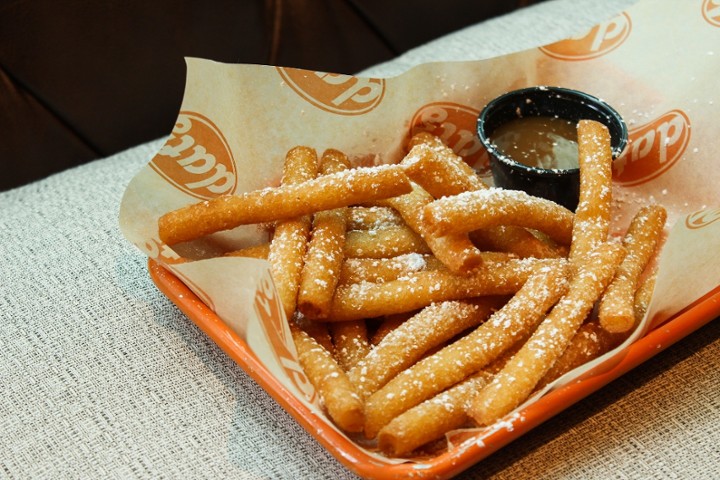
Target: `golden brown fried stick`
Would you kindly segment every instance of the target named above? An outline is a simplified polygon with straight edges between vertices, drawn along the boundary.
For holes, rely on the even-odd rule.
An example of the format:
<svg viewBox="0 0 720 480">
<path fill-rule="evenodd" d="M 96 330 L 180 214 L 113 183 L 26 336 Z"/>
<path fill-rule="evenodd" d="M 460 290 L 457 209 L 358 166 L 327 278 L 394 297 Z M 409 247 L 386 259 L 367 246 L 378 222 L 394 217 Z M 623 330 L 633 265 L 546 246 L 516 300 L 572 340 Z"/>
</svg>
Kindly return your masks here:
<svg viewBox="0 0 720 480">
<path fill-rule="evenodd" d="M 366 282 L 381 283 L 398 279 L 414 272 L 443 269 L 447 267 L 431 254 L 410 253 L 387 258 L 347 258 L 344 263 L 340 275 L 339 284 L 348 284 Z M 500 252 L 481 252 L 482 262 L 498 263 L 518 258 L 511 254 Z"/>
<path fill-rule="evenodd" d="M 637 289 L 638 280 L 654 254 L 661 239 L 667 216 L 665 209 L 658 205 L 650 205 L 640 209 L 634 217 L 623 240 L 623 244 L 627 252 L 625 258 L 618 268 L 616 275 L 601 300 L 599 306 L 599 320 L 604 329 L 614 333 L 620 333 L 630 330 L 635 324 L 635 293 Z"/>
<path fill-rule="evenodd" d="M 505 262 L 492 263 L 488 262 L 470 275 L 460 276 L 443 269 L 415 272 L 401 278 L 383 283 L 362 282 L 357 284 L 339 285 L 336 291 L 328 321 L 343 321 L 364 318 L 372 318 L 415 310 L 437 302 L 449 300 L 459 300 L 488 295 L 506 295 L 515 293 L 537 268 L 562 265 L 563 261 L 559 259 L 513 259 Z"/>
<path fill-rule="evenodd" d="M 315 213 L 313 220 L 313 226 L 301 274 L 297 308 L 305 317 L 315 320 L 325 319 L 328 315 L 344 258 L 344 248 L 346 235 L 347 207 L 340 207 L 332 210 L 325 210 Z M 350 164 L 346 155 L 339 151 L 330 149 L 324 152 L 320 165 L 320 175 L 326 175 L 341 172 L 347 170 Z"/>
<path fill-rule="evenodd" d="M 410 253 L 430 253 L 430 249 L 420 235 L 404 224 L 371 230 L 353 230 L 347 232 L 345 241 L 344 254 L 346 258 L 385 258 Z"/>
<path fill-rule="evenodd" d="M 348 432 L 357 432 L 361 430 L 363 425 L 363 403 L 342 369 L 327 350 L 321 346 L 291 320 L 290 328 L 297 352 L 300 365 L 310 381 L 317 390 L 330 417 L 336 422 L 339 427 Z"/>
<path fill-rule="evenodd" d="M 292 318 L 296 308 L 298 291 L 303 263 L 303 259 L 307 246 L 307 242 L 310 230 L 311 219 L 308 214 L 292 219 L 277 222 L 269 248 L 268 257 L 272 277 L 276 287 L 287 318 Z M 316 176 L 318 169 L 317 155 L 314 150 L 306 147 L 295 147 L 287 153 L 283 170 L 282 185 L 292 186 L 308 181 Z"/>
<path fill-rule="evenodd" d="M 332 355 L 335 353 L 335 348 L 328 328 L 328 324 L 324 322 L 314 321 L 308 321 L 300 315 L 295 315 L 294 320 L 299 327 L 311 337 L 311 338 Z"/>
<path fill-rule="evenodd" d="M 646 313 L 652 298 L 657 277 L 657 271 L 655 270 L 641 278 L 635 294 L 634 301 L 635 319 L 636 323 L 640 323 Z"/>
<path fill-rule="evenodd" d="M 466 412 L 467 406 L 475 392 L 484 387 L 492 378 L 493 374 L 487 371 L 481 371 L 476 374 L 397 416 L 387 425 L 378 432 L 378 446 L 385 454 L 393 456 L 402 456 L 433 440 L 440 438 L 449 431 L 461 427 L 468 422 L 469 417 Z"/>
<path fill-rule="evenodd" d="M 241 225 L 262 223 L 293 218 L 321 211 L 380 199 L 408 193 L 411 189 L 410 181 L 400 165 L 384 165 L 373 167 L 357 168 L 308 180 L 297 184 L 282 185 L 276 188 L 266 188 L 237 195 L 227 195 L 181 208 L 161 216 L 158 222 L 159 238 L 169 245 L 192 240 L 219 231 L 231 229 Z"/>
<path fill-rule="evenodd" d="M 441 236 L 435 235 L 427 229 L 423 217 L 423 208 L 433 201 L 433 197 L 417 184 L 413 184 L 413 190 L 409 193 L 379 201 L 379 204 L 391 207 L 400 213 L 406 224 L 421 236 L 437 259 L 447 266 L 450 271 L 462 274 L 468 273 L 482 263 L 482 257 L 481 253 L 470 240 L 467 233 L 453 234 Z"/>
<path fill-rule="evenodd" d="M 437 235 L 445 235 L 504 225 L 514 225 L 539 230 L 560 244 L 569 244 L 572 237 L 573 213 L 552 201 L 529 195 L 522 191 L 492 188 L 488 189 L 465 192 L 457 195 L 436 200 L 425 207 L 424 212 L 429 229 Z"/>
<path fill-rule="evenodd" d="M 410 142 L 410 150 L 401 163 L 409 177 L 432 195 L 435 199 L 459 194 L 468 191 L 487 189 L 487 186 L 467 163 L 437 137 L 426 132 L 422 132 L 415 135 Z M 508 252 L 524 257 L 551 258 L 564 256 L 564 252 L 555 246 L 543 241 L 523 228 L 511 226 L 499 226 L 470 232 L 470 239 L 481 249 Z"/>
<path fill-rule="evenodd" d="M 225 256 L 234 256 L 251 258 L 262 259 L 267 259 L 269 254 L 270 246 L 270 242 L 264 243 L 247 247 L 229 252 L 226 253 Z"/>
<path fill-rule="evenodd" d="M 582 120 L 577 124 L 578 142 L 578 158 L 580 175 L 579 202 L 575 212 L 573 235 L 569 256 L 571 260 L 581 259 L 596 247 L 607 240 L 610 222 L 610 214 L 612 190 L 611 182 L 612 178 L 612 156 L 609 130 L 602 124 L 596 121 Z"/>
<path fill-rule="evenodd" d="M 328 327 L 333 340 L 335 356 L 338 362 L 344 371 L 348 371 L 356 365 L 359 361 L 367 356 L 371 348 L 368 338 L 367 326 L 365 320 L 357 320 L 345 322 L 335 322 L 329 323 Z"/>
<path fill-rule="evenodd" d="M 404 222 L 399 214 L 391 208 L 379 206 L 356 206 L 349 207 L 348 216 L 348 230 L 375 230 L 392 226 L 403 225 Z"/>
<path fill-rule="evenodd" d="M 384 282 L 396 279 L 412 272 L 442 268 L 442 263 L 430 254 L 409 253 L 387 258 L 348 258 L 344 260 L 338 284 L 349 284 L 363 282 Z"/>
<path fill-rule="evenodd" d="M 415 135 L 410 142 L 411 149 L 401 162 L 408 176 L 414 181 L 419 184 L 436 199 L 445 196 L 454 195 L 467 191 L 484 189 L 489 188 L 465 161 L 454 153 L 451 148 L 444 144 L 439 138 L 424 132 Z"/>
<path fill-rule="evenodd" d="M 468 235 L 475 245 L 482 250 L 506 252 L 525 258 L 531 257 L 538 258 L 561 258 L 567 256 L 568 248 L 557 243 L 544 236 L 533 234 L 528 229 L 509 225 L 471 231 Z"/>
</svg>

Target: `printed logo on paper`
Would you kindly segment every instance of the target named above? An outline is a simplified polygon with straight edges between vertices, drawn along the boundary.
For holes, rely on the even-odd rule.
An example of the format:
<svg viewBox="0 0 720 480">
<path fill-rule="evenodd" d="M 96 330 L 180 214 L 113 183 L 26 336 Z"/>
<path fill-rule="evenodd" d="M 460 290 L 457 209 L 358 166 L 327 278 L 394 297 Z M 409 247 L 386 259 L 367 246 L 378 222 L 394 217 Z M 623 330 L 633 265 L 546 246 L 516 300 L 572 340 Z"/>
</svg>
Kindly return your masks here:
<svg viewBox="0 0 720 480">
<path fill-rule="evenodd" d="M 420 132 L 428 132 L 438 137 L 482 176 L 489 176 L 490 172 L 488 155 L 477 136 L 476 128 L 479 111 L 470 107 L 454 103 L 439 102 L 425 105 L 414 114 L 410 124 L 410 137 Z"/>
<path fill-rule="evenodd" d="M 364 78 L 347 75 L 321 72 L 314 72 L 300 69 L 277 67 L 277 71 L 290 88 L 311 104 L 325 111 L 342 115 L 359 115 L 367 113 L 379 105 L 384 95 L 386 86 L 384 79 Z"/>
<path fill-rule="evenodd" d="M 704 0 L 702 7 L 702 13 L 705 20 L 713 26 L 720 27 L 720 0 Z"/>
<path fill-rule="evenodd" d="M 699 211 L 688 215 L 685 220 L 686 227 L 690 229 L 698 229 L 706 227 L 720 220 L 720 208 L 716 208 L 714 209 L 708 209 Z"/>
<path fill-rule="evenodd" d="M 226 140 L 215 124 L 206 117 L 198 113 L 186 111 L 180 113 L 169 139 L 151 161 L 150 166 L 170 183 L 185 193 L 204 200 L 231 193 L 235 190 L 237 183 L 237 168 Z"/>
<path fill-rule="evenodd" d="M 669 170 L 682 156 L 688 146 L 690 138 L 690 121 L 686 114 L 680 110 L 672 110 L 662 115 L 649 123 L 629 131 L 629 144 L 622 156 L 613 163 L 614 178 L 618 183 L 630 186 L 644 183 L 657 177 Z"/>
<path fill-rule="evenodd" d="M 294 352 L 294 343 L 287 324 L 283 320 L 282 305 L 270 276 L 267 275 L 259 281 L 259 287 L 255 294 L 254 307 L 267 339 L 271 345 L 275 357 L 291 381 L 306 398 L 311 402 L 315 400 L 315 390 L 297 361 Z"/>
<path fill-rule="evenodd" d="M 602 56 L 618 48 L 628 37 L 632 28 L 631 18 L 624 13 L 612 19 L 594 26 L 587 32 L 578 36 L 569 38 L 540 48 L 541 51 L 551 57 L 562 60 L 575 61 L 588 60 Z"/>
<path fill-rule="evenodd" d="M 171 265 L 185 262 L 187 261 L 166 244 L 160 240 L 155 238 L 151 238 L 141 243 L 135 243 L 136 247 L 146 254 L 150 258 L 166 265 Z"/>
<path fill-rule="evenodd" d="M 215 312 L 215 306 L 213 301 L 210 295 L 208 294 L 201 288 L 192 280 L 187 276 L 176 269 L 171 269 L 172 273 L 186 285 L 199 299 L 203 303 L 209 308 Z"/>
</svg>

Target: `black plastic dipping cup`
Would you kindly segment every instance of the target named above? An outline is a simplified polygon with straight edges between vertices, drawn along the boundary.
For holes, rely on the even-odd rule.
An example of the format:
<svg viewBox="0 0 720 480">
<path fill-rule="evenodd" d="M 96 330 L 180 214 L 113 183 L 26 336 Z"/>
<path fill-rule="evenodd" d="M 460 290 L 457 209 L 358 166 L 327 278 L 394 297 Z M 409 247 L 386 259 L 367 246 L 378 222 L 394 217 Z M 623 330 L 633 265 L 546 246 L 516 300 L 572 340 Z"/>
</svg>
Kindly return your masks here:
<svg viewBox="0 0 720 480">
<path fill-rule="evenodd" d="M 496 98 L 486 105 L 478 117 L 477 130 L 480 140 L 488 152 L 495 187 L 524 191 L 531 195 L 552 200 L 573 211 L 577 208 L 579 193 L 579 168 L 569 169 L 546 169 L 525 165 L 500 152 L 490 140 L 492 133 L 500 126 L 516 118 L 531 116 L 555 116 L 576 123 L 580 120 L 594 120 L 604 124 L 609 129 L 613 159 L 617 158 L 626 147 L 628 134 L 626 125 L 619 113 L 603 101 L 591 95 L 575 90 L 560 87 L 536 86 L 508 92 Z"/>
</svg>

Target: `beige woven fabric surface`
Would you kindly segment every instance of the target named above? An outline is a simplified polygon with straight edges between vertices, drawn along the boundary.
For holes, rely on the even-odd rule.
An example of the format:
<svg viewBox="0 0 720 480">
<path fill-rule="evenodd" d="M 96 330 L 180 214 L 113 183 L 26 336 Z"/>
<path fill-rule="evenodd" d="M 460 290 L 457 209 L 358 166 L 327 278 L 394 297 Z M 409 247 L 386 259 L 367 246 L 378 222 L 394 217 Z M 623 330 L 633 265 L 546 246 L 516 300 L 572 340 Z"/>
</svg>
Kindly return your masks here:
<svg viewBox="0 0 720 480">
<path fill-rule="evenodd" d="M 144 257 L 123 239 L 116 221 L 122 192 L 134 173 L 151 158 L 163 142 L 159 140 L 0 195 L 0 449 L 0 478 L 239 478 L 243 479 L 356 478 L 328 453 L 158 291 L 149 278 Z M 716 320 L 461 475 L 465 479 L 720 478 L 720 323 Z M 555 0 L 458 32 L 366 72 L 389 76 L 423 61 L 480 58 L 540 45 L 572 35 L 625 9 L 633 0 L 592 1 Z"/>
</svg>

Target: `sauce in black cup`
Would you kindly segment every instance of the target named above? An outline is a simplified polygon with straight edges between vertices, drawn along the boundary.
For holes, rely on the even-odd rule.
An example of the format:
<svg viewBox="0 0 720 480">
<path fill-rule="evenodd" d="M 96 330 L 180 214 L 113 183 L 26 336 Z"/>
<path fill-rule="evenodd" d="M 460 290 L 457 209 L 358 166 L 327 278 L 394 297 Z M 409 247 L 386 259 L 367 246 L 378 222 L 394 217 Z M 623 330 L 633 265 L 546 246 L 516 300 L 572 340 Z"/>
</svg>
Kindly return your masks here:
<svg viewBox="0 0 720 480">
<path fill-rule="evenodd" d="M 627 128 L 621 116 L 605 102 L 594 96 L 575 90 L 560 87 L 536 86 L 513 91 L 500 96 L 488 103 L 478 117 L 477 130 L 479 138 L 489 154 L 491 169 L 495 186 L 515 190 L 522 190 L 532 195 L 552 200 L 573 211 L 577 206 L 579 194 L 579 169 L 577 165 L 577 137 L 575 128 L 579 120 L 595 120 L 605 125 L 610 132 L 613 160 L 621 154 L 627 143 Z"/>
</svg>

